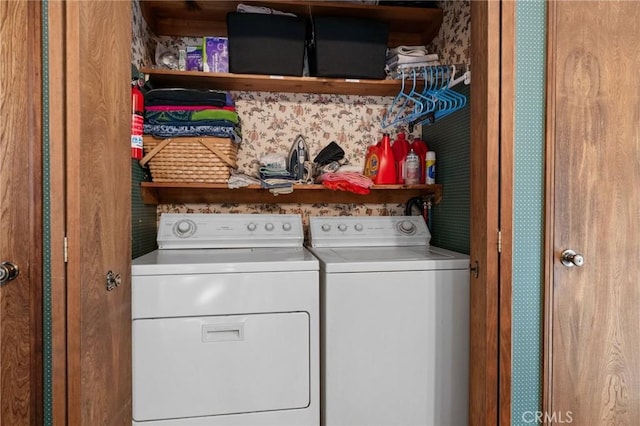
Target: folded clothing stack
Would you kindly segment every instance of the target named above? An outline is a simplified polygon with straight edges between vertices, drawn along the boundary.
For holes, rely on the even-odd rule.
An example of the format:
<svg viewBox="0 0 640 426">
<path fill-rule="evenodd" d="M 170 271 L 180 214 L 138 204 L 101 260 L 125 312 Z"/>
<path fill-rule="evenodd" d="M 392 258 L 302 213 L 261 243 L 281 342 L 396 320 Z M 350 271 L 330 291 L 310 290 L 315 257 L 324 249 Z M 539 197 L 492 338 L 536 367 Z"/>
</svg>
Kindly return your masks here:
<svg viewBox="0 0 640 426">
<path fill-rule="evenodd" d="M 259 176 L 262 187 L 271 189 L 274 188 L 287 188 L 292 187 L 295 180 L 295 177 L 287 170 L 285 157 L 277 154 L 266 154 L 260 158 Z"/>
<path fill-rule="evenodd" d="M 438 55 L 436 54 L 429 54 L 425 46 L 398 46 L 387 51 L 386 64 L 385 69 L 387 73 L 395 78 L 395 74 L 402 69 L 429 66 L 440 65 Z"/>
<path fill-rule="evenodd" d="M 239 144 L 241 140 L 240 120 L 234 106 L 232 98 L 228 92 L 202 89 L 164 88 L 160 89 L 152 89 L 145 94 L 145 110 L 144 133 L 159 138 L 199 136 L 210 136 L 228 138 Z"/>
</svg>

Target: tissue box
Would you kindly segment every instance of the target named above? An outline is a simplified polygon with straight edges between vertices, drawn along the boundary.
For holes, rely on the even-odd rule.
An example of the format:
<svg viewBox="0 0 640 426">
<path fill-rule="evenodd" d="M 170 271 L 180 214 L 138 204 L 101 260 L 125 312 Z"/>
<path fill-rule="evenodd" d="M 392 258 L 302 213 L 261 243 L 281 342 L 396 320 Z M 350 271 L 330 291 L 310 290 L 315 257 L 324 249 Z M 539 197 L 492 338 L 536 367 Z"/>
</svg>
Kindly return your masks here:
<svg viewBox="0 0 640 426">
<path fill-rule="evenodd" d="M 229 73 L 228 47 L 228 39 L 225 37 L 203 37 L 203 70 L 206 72 L 210 72 Z"/>
<path fill-rule="evenodd" d="M 186 46 L 186 71 L 203 71 L 203 52 L 201 46 Z"/>
</svg>

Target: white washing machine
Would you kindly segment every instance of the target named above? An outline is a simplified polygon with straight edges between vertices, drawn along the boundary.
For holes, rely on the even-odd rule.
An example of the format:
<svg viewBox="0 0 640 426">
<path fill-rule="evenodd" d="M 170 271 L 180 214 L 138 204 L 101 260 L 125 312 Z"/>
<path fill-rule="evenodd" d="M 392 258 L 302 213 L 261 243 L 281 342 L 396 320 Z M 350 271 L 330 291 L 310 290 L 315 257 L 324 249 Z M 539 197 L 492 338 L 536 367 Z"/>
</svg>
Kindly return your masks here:
<svg viewBox="0 0 640 426">
<path fill-rule="evenodd" d="M 157 238 L 159 249 L 134 260 L 132 268 L 133 425 L 184 426 L 319 425 L 319 312 L 318 261 L 304 248 L 302 223 L 300 215 L 186 214 L 161 214 Z"/>
<path fill-rule="evenodd" d="M 320 261 L 321 324 L 321 424 L 335 426 L 411 426 L 459 426 L 468 424 L 469 280 L 469 259 L 466 255 L 429 246 L 430 234 L 422 217 L 418 216 L 387 217 L 310 217 L 311 250 Z"/>
</svg>

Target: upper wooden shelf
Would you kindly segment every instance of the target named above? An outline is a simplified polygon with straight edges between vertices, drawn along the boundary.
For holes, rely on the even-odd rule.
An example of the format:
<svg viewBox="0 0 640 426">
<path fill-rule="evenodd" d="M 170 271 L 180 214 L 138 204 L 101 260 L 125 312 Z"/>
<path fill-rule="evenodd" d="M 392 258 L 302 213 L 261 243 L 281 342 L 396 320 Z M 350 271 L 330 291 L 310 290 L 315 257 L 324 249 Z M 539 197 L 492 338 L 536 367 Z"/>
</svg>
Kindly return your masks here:
<svg viewBox="0 0 640 426">
<path fill-rule="evenodd" d="M 229 189 L 226 184 L 173 183 L 141 182 L 142 199 L 145 204 L 215 203 L 235 203 L 239 204 L 250 203 L 266 204 L 289 203 L 313 204 L 320 203 L 355 203 L 359 204 L 366 203 L 378 204 L 385 203 L 394 203 L 403 204 L 413 197 L 428 197 L 432 196 L 436 204 L 440 202 L 443 190 L 442 185 L 377 185 L 372 188 L 369 194 L 362 195 L 344 191 L 334 191 L 318 184 L 296 184 L 292 193 L 275 195 L 268 190 L 255 185 L 234 189 Z"/>
<path fill-rule="evenodd" d="M 179 71 L 163 69 L 145 68 L 140 70 L 147 75 L 153 86 L 158 87 L 173 87 L 200 88 L 239 91 L 254 91 L 292 93 L 310 93 L 376 96 L 396 96 L 402 87 L 400 80 L 341 79 L 334 78 L 300 77 L 259 75 L 222 73 L 211 73 L 192 71 Z M 424 82 L 419 80 L 417 88 L 422 88 Z"/>
<path fill-rule="evenodd" d="M 390 28 L 388 45 L 392 47 L 402 45 L 426 45 L 437 35 L 442 22 L 442 9 L 368 5 L 347 2 L 274 0 L 270 1 L 206 1 L 198 0 L 186 1 L 142 0 L 140 3 L 143 16 L 151 29 L 156 35 L 201 37 L 206 36 L 227 36 L 226 21 L 227 12 L 235 11 L 239 3 L 267 7 L 302 16 L 317 15 L 358 17 L 369 18 L 389 22 Z"/>
</svg>

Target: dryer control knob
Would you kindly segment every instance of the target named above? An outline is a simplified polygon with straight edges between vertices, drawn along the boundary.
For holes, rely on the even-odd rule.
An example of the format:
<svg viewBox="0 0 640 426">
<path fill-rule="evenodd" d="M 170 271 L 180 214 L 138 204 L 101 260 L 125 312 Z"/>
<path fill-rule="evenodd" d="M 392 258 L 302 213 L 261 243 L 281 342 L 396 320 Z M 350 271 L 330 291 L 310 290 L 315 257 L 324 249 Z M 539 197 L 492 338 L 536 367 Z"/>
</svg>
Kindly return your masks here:
<svg viewBox="0 0 640 426">
<path fill-rule="evenodd" d="M 287 222 L 285 222 L 282 226 L 283 230 L 286 231 L 290 231 L 292 228 L 291 224 Z"/>
<path fill-rule="evenodd" d="M 252 222 L 247 225 L 247 229 L 250 231 L 254 231 L 256 228 L 256 224 Z"/>
<path fill-rule="evenodd" d="M 274 229 L 274 225 L 271 223 L 266 223 L 265 225 L 265 229 L 268 231 L 272 231 Z"/>
<path fill-rule="evenodd" d="M 359 232 L 361 232 L 363 229 L 363 225 L 359 223 L 354 225 L 354 229 Z"/>
<path fill-rule="evenodd" d="M 339 230 L 343 232 L 346 231 L 347 227 L 345 224 L 339 224 L 338 227 Z"/>
<path fill-rule="evenodd" d="M 323 231 L 328 232 L 331 228 L 331 226 L 330 225 L 325 223 L 325 224 L 322 225 L 321 228 Z"/>
<path fill-rule="evenodd" d="M 411 235 L 415 233 L 416 231 L 415 225 L 411 222 L 407 220 L 402 220 L 404 221 L 399 222 L 397 228 L 400 232 L 407 235 Z"/>
</svg>

